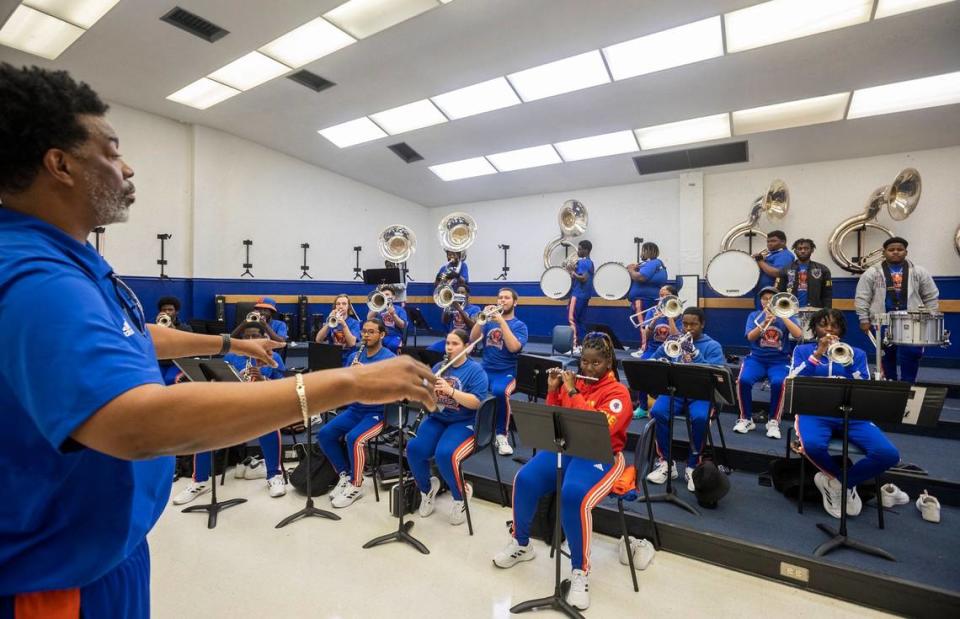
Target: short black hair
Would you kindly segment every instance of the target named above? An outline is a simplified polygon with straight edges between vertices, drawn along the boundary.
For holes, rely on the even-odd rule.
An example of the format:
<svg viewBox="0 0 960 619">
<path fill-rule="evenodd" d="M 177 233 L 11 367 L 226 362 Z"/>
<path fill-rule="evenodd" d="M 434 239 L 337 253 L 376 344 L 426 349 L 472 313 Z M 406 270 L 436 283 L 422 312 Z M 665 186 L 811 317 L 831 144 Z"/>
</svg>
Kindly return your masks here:
<svg viewBox="0 0 960 619">
<path fill-rule="evenodd" d="M 826 322 L 832 322 L 837 325 L 840 337 L 843 337 L 846 333 L 847 325 L 843 313 L 836 309 L 830 308 L 825 308 L 819 310 L 812 315 L 809 323 L 811 331 L 815 334 L 816 327 Z"/>
<path fill-rule="evenodd" d="M 67 72 L 46 70 L 35 66 L 18 68 L 6 63 L 0 63 L 0 194 L 23 192 L 34 182 L 47 151 L 56 148 L 68 151 L 81 145 L 90 136 L 78 117 L 85 114 L 103 116 L 109 108 L 87 84 L 74 81 Z"/>
<path fill-rule="evenodd" d="M 706 325 L 705 312 L 701 308 L 697 307 L 689 307 L 684 310 L 682 316 L 691 315 L 697 317 L 701 325 Z"/>
<path fill-rule="evenodd" d="M 164 296 L 159 299 L 157 303 L 157 310 L 160 311 L 164 305 L 172 305 L 177 312 L 179 312 L 181 308 L 181 302 L 177 297 L 173 296 Z"/>
<path fill-rule="evenodd" d="M 799 246 L 803 244 L 807 244 L 811 246 L 811 250 L 815 250 L 816 246 L 815 242 L 811 239 L 807 238 L 797 238 L 791 246 L 794 251 Z"/>
<path fill-rule="evenodd" d="M 787 238 L 784 232 L 780 230 L 775 230 L 766 234 L 769 239 L 770 237 L 777 238 L 786 243 Z"/>
<path fill-rule="evenodd" d="M 658 258 L 660 252 L 659 248 L 657 244 L 653 242 L 644 242 L 641 247 L 641 254 L 645 253 L 648 255 L 649 259 Z"/>
<path fill-rule="evenodd" d="M 466 293 L 469 294 L 470 292 L 470 288 L 467 282 L 461 278 L 457 278 L 455 285 L 455 289 L 464 288 Z"/>
<path fill-rule="evenodd" d="M 578 246 L 581 248 L 588 250 L 586 251 L 588 252 L 592 251 L 592 246 L 593 248 L 592 242 L 588 240 L 584 240 L 579 242 Z"/>
<path fill-rule="evenodd" d="M 386 333 L 386 327 L 384 323 L 381 319 L 377 318 L 369 318 L 362 324 L 371 323 L 376 325 L 380 333 Z"/>
<path fill-rule="evenodd" d="M 901 237 L 895 236 L 889 238 L 884 241 L 882 245 L 883 249 L 886 249 L 890 244 L 899 243 L 903 245 L 905 249 L 908 247 L 908 243 L 906 239 Z"/>
</svg>

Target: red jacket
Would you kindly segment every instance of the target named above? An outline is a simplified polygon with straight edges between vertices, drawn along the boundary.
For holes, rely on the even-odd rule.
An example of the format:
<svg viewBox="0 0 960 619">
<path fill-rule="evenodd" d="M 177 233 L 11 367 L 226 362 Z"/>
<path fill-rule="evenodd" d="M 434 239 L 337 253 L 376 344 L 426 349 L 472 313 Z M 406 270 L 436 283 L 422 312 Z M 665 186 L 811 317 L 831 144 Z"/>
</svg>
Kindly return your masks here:
<svg viewBox="0 0 960 619">
<path fill-rule="evenodd" d="M 578 379 L 575 384 L 579 392 L 570 398 L 562 385 L 560 390 L 549 393 L 545 402 L 549 405 L 601 412 L 606 416 L 611 438 L 611 446 L 614 454 L 621 453 L 626 443 L 627 429 L 633 415 L 631 398 L 627 387 L 617 381 L 612 371 L 597 382 L 589 382 Z"/>
</svg>

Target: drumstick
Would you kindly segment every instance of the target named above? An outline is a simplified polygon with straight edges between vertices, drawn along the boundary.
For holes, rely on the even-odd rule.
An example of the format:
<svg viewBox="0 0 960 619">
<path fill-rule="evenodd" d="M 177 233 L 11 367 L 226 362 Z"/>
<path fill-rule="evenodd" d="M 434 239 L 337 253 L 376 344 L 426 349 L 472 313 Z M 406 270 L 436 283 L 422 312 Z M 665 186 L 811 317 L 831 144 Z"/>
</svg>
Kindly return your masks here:
<svg viewBox="0 0 960 619">
<path fill-rule="evenodd" d="M 575 377 L 585 381 L 592 382 L 596 382 L 601 379 L 593 377 L 577 374 L 575 374 Z M 554 374 L 558 372 L 563 372 L 564 370 L 555 367 L 553 368 L 548 368 L 547 371 L 548 374 Z"/>
</svg>

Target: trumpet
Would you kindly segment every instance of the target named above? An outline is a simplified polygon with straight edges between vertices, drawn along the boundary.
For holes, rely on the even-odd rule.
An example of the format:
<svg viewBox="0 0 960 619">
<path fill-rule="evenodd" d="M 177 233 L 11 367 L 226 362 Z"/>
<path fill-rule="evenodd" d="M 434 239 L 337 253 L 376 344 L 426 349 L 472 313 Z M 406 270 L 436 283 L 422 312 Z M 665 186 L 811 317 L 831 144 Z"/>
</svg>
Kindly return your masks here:
<svg viewBox="0 0 960 619">
<path fill-rule="evenodd" d="M 465 296 L 461 294 L 457 294 L 451 286 L 446 283 L 436 287 L 433 297 L 436 305 L 446 310 L 451 309 L 454 303 L 459 303 L 462 305 L 465 301 Z"/>
<path fill-rule="evenodd" d="M 245 322 L 263 322 L 263 316 L 260 312 L 252 311 L 246 315 Z"/>
<path fill-rule="evenodd" d="M 156 316 L 155 324 L 160 327 L 171 328 L 173 327 L 173 321 L 171 317 L 165 312 L 161 312 Z"/>
<path fill-rule="evenodd" d="M 326 326 L 329 328 L 336 328 L 342 315 L 340 312 L 333 312 L 329 317 L 326 322 Z"/>
<path fill-rule="evenodd" d="M 829 346 L 827 350 L 827 357 L 831 363 L 835 363 L 839 365 L 845 366 L 852 365 L 854 356 L 853 348 L 849 345 L 841 341 L 836 341 Z"/>
<path fill-rule="evenodd" d="M 373 290 L 368 296 L 368 300 L 367 305 L 371 312 L 378 313 L 388 310 L 392 305 L 392 300 L 386 297 L 381 290 Z"/>
<path fill-rule="evenodd" d="M 651 317 L 644 319 L 643 315 L 651 310 L 650 309 L 642 311 L 628 317 L 634 328 L 639 328 L 657 319 L 662 316 L 669 318 L 677 318 L 682 314 L 684 302 L 675 295 L 669 295 L 662 298 L 655 307 L 651 309 L 655 310 Z"/>
<path fill-rule="evenodd" d="M 575 374 L 575 378 L 583 380 L 589 382 L 596 382 L 600 380 L 600 379 L 580 374 Z M 552 367 L 547 369 L 547 374 L 555 376 L 559 374 L 563 374 L 564 370 L 562 368 Z"/>
<path fill-rule="evenodd" d="M 799 310 L 799 303 L 797 299 L 794 295 L 787 292 L 782 292 L 774 295 L 770 300 L 767 306 L 772 316 L 761 324 L 760 319 L 763 314 L 758 314 L 754 321 L 755 326 L 765 328 L 777 318 L 788 319 L 795 315 Z"/>
<path fill-rule="evenodd" d="M 496 316 L 500 315 L 503 311 L 503 307 L 499 304 L 489 311 L 485 310 L 478 314 L 476 318 L 476 324 L 483 326 L 490 320 Z"/>
<path fill-rule="evenodd" d="M 240 373 L 241 377 L 244 382 L 255 382 L 255 380 L 251 373 L 251 369 L 260 367 L 259 363 L 252 358 L 248 356 L 244 370 Z"/>
<path fill-rule="evenodd" d="M 693 355 L 697 352 L 695 347 L 692 341 L 692 337 L 688 331 L 681 335 L 668 338 L 663 345 L 665 354 L 672 359 L 680 358 L 685 353 Z"/>
</svg>

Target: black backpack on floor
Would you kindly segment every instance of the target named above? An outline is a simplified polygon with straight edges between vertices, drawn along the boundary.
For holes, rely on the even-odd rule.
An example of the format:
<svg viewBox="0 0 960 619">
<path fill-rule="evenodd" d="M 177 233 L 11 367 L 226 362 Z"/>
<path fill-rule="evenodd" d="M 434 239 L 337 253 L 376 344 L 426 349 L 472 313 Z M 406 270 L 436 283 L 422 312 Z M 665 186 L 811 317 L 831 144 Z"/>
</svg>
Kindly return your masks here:
<svg viewBox="0 0 960 619">
<path fill-rule="evenodd" d="M 339 482 L 339 475 L 325 455 L 317 446 L 313 444 L 310 463 L 310 470 L 307 469 L 307 461 L 304 457 L 290 475 L 290 482 L 299 493 L 306 495 L 307 487 L 307 475 L 310 474 L 311 484 L 311 496 L 315 497 L 328 492 Z"/>
</svg>

